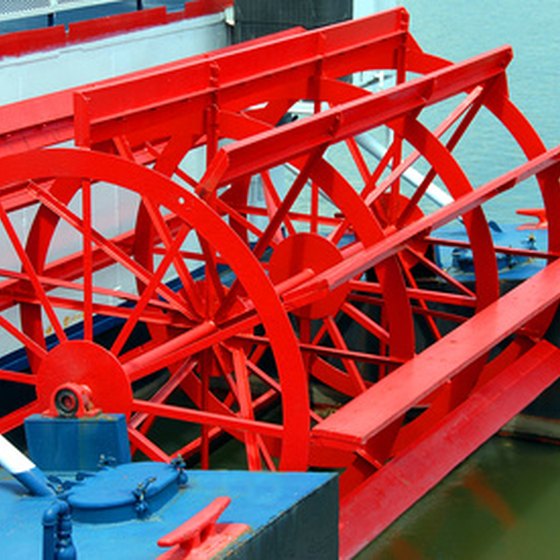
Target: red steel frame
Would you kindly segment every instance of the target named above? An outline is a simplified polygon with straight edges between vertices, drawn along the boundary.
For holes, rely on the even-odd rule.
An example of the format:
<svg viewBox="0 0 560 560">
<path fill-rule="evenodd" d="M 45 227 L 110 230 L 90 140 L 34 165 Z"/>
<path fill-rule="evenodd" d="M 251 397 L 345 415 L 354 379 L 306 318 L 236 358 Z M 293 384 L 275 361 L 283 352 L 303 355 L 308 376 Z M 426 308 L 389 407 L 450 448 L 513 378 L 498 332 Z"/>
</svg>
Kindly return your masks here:
<svg viewBox="0 0 560 560">
<path fill-rule="evenodd" d="M 512 56 L 507 46 L 455 65 L 422 51 L 408 31 L 408 13 L 400 9 L 310 32 L 297 29 L 207 55 L 1 108 L 0 220 L 17 264 L 2 270 L 0 327 L 27 350 L 30 372 L 0 370 L 1 382 L 30 386 L 35 396 L 0 419 L 2 433 L 17 428 L 28 414 L 45 410 L 55 389 L 68 381 L 88 384 L 96 407 L 127 414 L 132 445 L 154 459 L 197 453 L 203 467 L 211 466 L 211 444 L 225 434 L 244 445 L 248 467 L 273 469 L 340 468 L 341 474 L 341 557 L 352 556 L 558 377 L 553 365 L 560 351 L 543 337 L 558 304 L 559 203 L 560 147 L 547 151 L 535 131 L 509 99 L 505 70 Z M 500 298 L 496 254 L 482 205 L 534 176 L 538 181 L 549 222 L 549 249 L 531 253 L 548 264 L 537 276 Z M 523 151 L 527 162 L 475 189 L 453 151 L 483 108 L 493 114 Z M 469 240 L 456 243 L 473 250 L 475 287 L 457 280 L 429 257 L 429 247 L 455 244 L 438 238 L 438 229 L 460 218 Z M 103 230 L 94 209 L 96 192 L 128 191 L 139 203 L 134 228 L 116 235 Z M 386 155 L 372 167 L 354 138 L 383 126 L 394 133 Z M 340 78 L 355 72 L 394 69 L 397 84 L 374 95 Z M 423 208 L 424 195 L 432 179 L 439 178 L 452 198 L 451 204 L 429 212 Z M 55 260 L 48 251 L 63 226 L 77 232 L 81 247 Z M 419 159 L 429 165 L 427 176 L 412 195 L 405 196 L 401 183 L 404 172 Z M 93 335 L 98 314 L 122 320 L 112 343 L 102 348 Z M 152 425 L 170 419 L 182 445 L 168 452 L 151 434 Z M 426 108 L 459 97 L 456 107 L 433 131 L 421 120 Z M 82 340 L 70 340 L 56 309 L 70 309 L 84 314 Z M 316 115 L 282 126 L 274 126 L 298 100 L 311 100 Z M 117 268 L 134 280 L 136 292 L 102 284 L 97 274 Z M 346 148 L 362 182 L 357 190 L 330 154 Z M 271 172 L 285 163 L 292 167 L 296 178 L 281 194 Z M 205 170 L 198 178 L 184 170 L 183 162 L 204 148 Z M 12 221 L 22 208 L 37 208 L 30 227 L 22 236 Z M 140 381 L 157 376 L 161 383 L 148 399 L 132 393 Z M 259 207 L 249 201 L 250 180 L 260 177 L 265 204 Z M 136 349 L 127 346 L 137 325 L 146 325 L 149 339 Z M 334 399 L 327 417 L 312 395 L 325 389 Z M 431 272 L 439 286 L 425 286 L 415 278 L 418 265 Z M 182 286 L 174 293 L 163 280 L 172 271 Z M 343 326 L 366 337 L 363 346 L 355 346 Z M 78 149 L 45 149 L 74 137 Z M 43 330 L 50 322 L 56 341 L 50 350 Z M 193 261 L 205 267 L 202 280 L 193 273 Z M 419 323 L 430 334 L 424 341 L 417 334 Z M 20 311 L 20 322 L 9 320 L 12 308 Z M 527 251 L 501 248 L 513 255 L 528 255 Z M 186 239 L 196 239 L 196 249 L 185 248 Z M 106 303 L 109 296 L 126 306 Z M 496 356 L 491 351 L 509 341 Z M 195 436 L 186 426 L 199 426 Z M 425 458 L 437 454 L 439 464 Z M 318 196 L 328 199 L 327 211 Z"/>
<path fill-rule="evenodd" d="M 191 0 L 185 3 L 183 10 L 168 12 L 165 6 L 79 22 L 71 23 L 67 28 L 63 25 L 11 33 L 0 36 L 0 57 L 9 56 L 17 56 L 33 52 L 62 47 L 97 38 L 129 32 L 148 27 L 163 25 L 184 19 L 192 18 L 220 12 L 233 5 L 233 0 Z"/>
</svg>

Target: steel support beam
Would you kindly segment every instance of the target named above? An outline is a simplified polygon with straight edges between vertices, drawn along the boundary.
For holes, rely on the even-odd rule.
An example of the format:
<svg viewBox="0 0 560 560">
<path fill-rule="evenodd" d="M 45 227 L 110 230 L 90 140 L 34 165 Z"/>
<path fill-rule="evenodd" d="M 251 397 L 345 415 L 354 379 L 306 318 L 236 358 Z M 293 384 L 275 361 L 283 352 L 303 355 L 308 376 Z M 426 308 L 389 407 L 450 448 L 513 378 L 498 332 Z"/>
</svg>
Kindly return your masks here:
<svg viewBox="0 0 560 560">
<path fill-rule="evenodd" d="M 536 346 L 477 391 L 462 404 L 369 479 L 341 501 L 340 524 L 340 559 L 351 559 L 427 492 L 543 391 L 559 378 L 560 349 L 545 341 L 541 341 Z"/>
</svg>

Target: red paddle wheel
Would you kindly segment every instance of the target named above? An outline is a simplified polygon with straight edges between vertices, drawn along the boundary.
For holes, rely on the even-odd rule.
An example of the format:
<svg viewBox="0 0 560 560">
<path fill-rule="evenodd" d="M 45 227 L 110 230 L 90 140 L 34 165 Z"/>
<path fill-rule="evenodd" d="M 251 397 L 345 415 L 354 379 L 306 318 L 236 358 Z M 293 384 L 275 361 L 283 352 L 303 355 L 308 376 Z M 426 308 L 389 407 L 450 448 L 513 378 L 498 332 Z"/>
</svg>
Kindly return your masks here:
<svg viewBox="0 0 560 560">
<path fill-rule="evenodd" d="M 34 386 L 36 397 L 31 403 L 4 416 L 0 424 L 4 433 L 18 426 L 29 413 L 47 410 L 54 390 L 68 382 L 88 385 L 94 405 L 106 411 L 120 411 L 131 417 L 129 432 L 132 442 L 152 458 L 166 459 L 170 457 L 141 432 L 142 418 L 147 414 L 197 424 L 203 428 L 198 448 L 207 457 L 211 428 L 234 434 L 248 445 L 250 466 L 275 468 L 272 457 L 278 458 L 281 469 L 301 469 L 307 466 L 309 412 L 306 405 L 287 406 L 288 401 L 298 402 L 307 392 L 307 383 L 295 340 L 274 289 L 251 252 L 208 206 L 161 175 L 114 156 L 74 150 L 47 150 L 5 158 L 3 185 L 18 183 L 38 201 L 35 218 L 25 241 L 15 229 L 11 216 L 3 209 L 0 216 L 14 253 L 14 265 L 3 270 L 3 289 L 12 295 L 4 301 L 4 309 L 19 308 L 21 312 L 21 328 L 3 318 L 2 327 L 24 347 L 29 357 L 31 372 L 2 372 L 2 380 Z M 152 271 L 131 256 L 134 239 L 130 233 L 114 235 L 104 218 L 95 213 L 93 201 L 116 194 L 126 191 L 128 205 L 143 204 L 148 210 L 157 238 L 152 238 L 152 250 L 158 256 Z M 268 354 L 269 372 L 258 369 L 246 344 L 234 339 L 256 328 L 271 340 L 277 335 L 280 346 Z M 229 282 L 239 282 L 247 296 L 218 319 L 216 312 L 229 289 L 216 270 L 227 267 Z M 133 387 L 167 367 L 168 372 L 149 401 L 133 398 Z M 125 345 L 138 324 L 165 328 L 165 338 L 155 335 L 138 347 L 129 350 Z M 191 235 L 204 250 L 192 257 L 204 263 L 204 277 L 196 279 L 188 265 L 191 255 L 183 255 L 182 246 Z M 78 337 L 67 334 L 59 317 L 61 310 L 71 310 L 83 319 L 83 329 Z M 102 319 L 117 321 L 117 335 L 102 344 L 94 340 L 95 323 Z M 62 257 L 51 255 L 56 235 L 65 236 L 67 247 L 78 241 L 78 250 Z M 281 406 L 280 421 L 256 420 L 257 411 L 271 402 Z M 188 406 L 170 406 L 165 399 L 176 389 L 191 399 Z M 163 281 L 169 276 L 181 278 L 181 288 L 175 291 Z M 263 320 L 254 304 L 261 298 L 272 298 L 263 305 Z M 123 286 L 140 287 L 133 292 L 114 287 L 116 277 Z M 211 386 L 218 376 L 225 384 L 213 390 Z M 237 262 L 230 268 L 226 263 L 230 252 Z M 190 447 L 183 441 L 179 452 L 189 454 Z M 290 389 L 281 388 L 288 370 Z M 258 426 L 250 435 L 246 430 L 251 422 Z M 249 384 L 249 375 L 259 380 L 258 384 Z"/>
<path fill-rule="evenodd" d="M 341 468 L 342 556 L 351 556 L 557 378 L 558 349 L 544 338 L 560 297 L 558 256 L 558 188 L 560 148 L 548 151 L 509 98 L 505 71 L 512 54 L 505 47 L 455 65 L 423 52 L 407 31 L 408 14 L 401 9 L 311 32 L 297 30 L 42 100 L 59 102 L 57 115 L 38 130 L 32 120 L 16 125 L 0 149 L 0 219 L 7 248 L 2 264 L 0 326 L 9 351 L 25 353 L 27 360 L 0 371 L 2 385 L 30 388 L 25 404 L 13 404 L 0 421 L 0 432 L 15 430 L 30 413 L 46 411 L 56 391 L 69 384 L 86 385 L 94 407 L 127 415 L 132 446 L 151 458 L 167 460 L 176 455 L 200 457 L 203 468 L 212 466 L 212 446 L 227 439 L 243 446 L 248 469 Z M 503 193 L 536 176 L 549 222 L 547 251 L 495 247 L 486 213 Z M 518 152 L 519 165 L 506 165 L 502 175 L 477 181 L 464 153 L 475 128 L 505 135 Z M 496 254 L 540 259 L 543 271 L 501 297 Z M 395 84 L 373 93 L 347 77 L 381 70 L 393 72 Z M 454 248 L 472 253 L 472 273 L 461 278 L 440 255 Z M 79 149 L 46 149 L 51 144 L 73 136 Z M 388 147 L 372 159 L 370 145 L 389 137 Z M 310 116 L 291 122 L 297 104 L 310 108 Z M 413 166 L 423 174 L 412 189 L 406 185 Z M 24 136 L 36 151 L 23 151 L 18 141 Z M 67 105 L 73 92 L 75 112 Z"/>
</svg>

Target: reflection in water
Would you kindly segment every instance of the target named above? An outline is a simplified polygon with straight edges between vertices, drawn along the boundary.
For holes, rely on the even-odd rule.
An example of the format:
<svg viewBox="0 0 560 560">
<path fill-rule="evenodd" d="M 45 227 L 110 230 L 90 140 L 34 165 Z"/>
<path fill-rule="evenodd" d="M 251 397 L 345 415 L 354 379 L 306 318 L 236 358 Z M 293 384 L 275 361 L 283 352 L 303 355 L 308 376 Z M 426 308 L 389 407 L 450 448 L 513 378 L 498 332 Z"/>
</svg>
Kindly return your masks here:
<svg viewBox="0 0 560 560">
<path fill-rule="evenodd" d="M 555 560 L 560 557 L 560 532 L 557 521 L 560 501 L 560 447 L 500 437 L 496 437 L 486 444 L 405 514 L 358 556 L 358 560 L 408 560 L 425 559 L 458 560 Z"/>
<path fill-rule="evenodd" d="M 472 492 L 474 498 L 478 500 L 482 508 L 487 510 L 492 513 L 497 520 L 500 521 L 505 528 L 512 527 L 515 523 L 515 514 L 502 495 L 493 488 L 488 482 L 487 478 L 483 472 L 475 467 L 473 467 L 472 471 L 467 473 L 463 482 L 463 486 Z"/>
</svg>

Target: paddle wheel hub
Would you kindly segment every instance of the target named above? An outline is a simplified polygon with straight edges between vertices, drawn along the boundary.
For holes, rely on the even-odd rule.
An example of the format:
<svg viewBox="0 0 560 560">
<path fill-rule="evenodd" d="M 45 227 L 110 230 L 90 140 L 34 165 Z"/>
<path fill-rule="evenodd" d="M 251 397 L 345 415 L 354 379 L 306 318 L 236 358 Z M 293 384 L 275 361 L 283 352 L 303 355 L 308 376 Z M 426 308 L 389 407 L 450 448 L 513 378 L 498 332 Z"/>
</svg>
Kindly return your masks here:
<svg viewBox="0 0 560 560">
<path fill-rule="evenodd" d="M 315 234 L 302 232 L 284 239 L 276 248 L 270 260 L 269 267 L 269 273 L 273 283 L 278 284 L 306 270 L 312 271 L 315 275 L 345 260 L 342 253 L 328 238 Z M 350 290 L 349 285 L 343 285 L 312 304 L 293 310 L 295 316 L 308 319 L 320 319 L 336 313 L 344 302 Z"/>
<path fill-rule="evenodd" d="M 66 341 L 50 351 L 42 362 L 37 372 L 37 397 L 41 407 L 49 411 L 50 415 L 66 417 L 76 417 L 92 415 L 100 411 L 107 413 L 119 412 L 129 415 L 131 410 L 132 390 L 122 366 L 112 354 L 97 344 L 89 341 Z"/>
<path fill-rule="evenodd" d="M 95 408 L 91 399 L 91 391 L 88 386 L 74 383 L 65 383 L 57 389 L 52 398 L 50 411 L 48 411 L 50 415 L 57 415 L 63 418 L 76 418 L 96 416 L 101 411 Z"/>
</svg>

